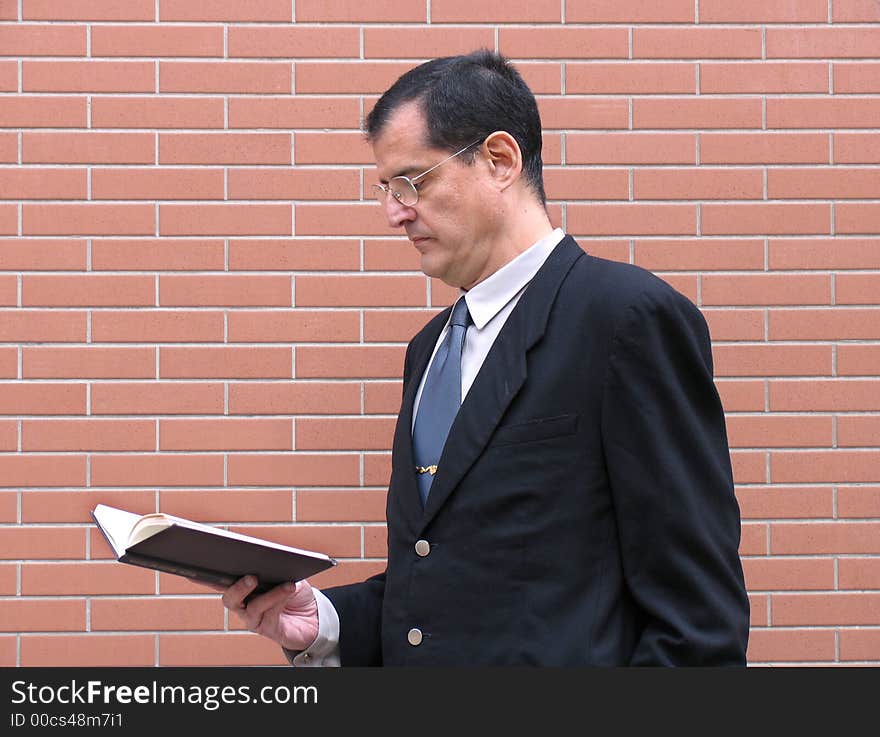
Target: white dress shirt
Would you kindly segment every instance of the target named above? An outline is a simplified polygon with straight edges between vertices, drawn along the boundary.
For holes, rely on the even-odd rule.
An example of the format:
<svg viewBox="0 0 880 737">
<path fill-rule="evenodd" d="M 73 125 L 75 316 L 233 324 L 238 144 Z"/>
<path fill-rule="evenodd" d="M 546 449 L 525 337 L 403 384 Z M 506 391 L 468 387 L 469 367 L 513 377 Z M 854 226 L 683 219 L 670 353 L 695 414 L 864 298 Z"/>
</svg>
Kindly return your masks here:
<svg viewBox="0 0 880 737">
<path fill-rule="evenodd" d="M 460 292 L 466 301 L 473 323 L 467 331 L 461 359 L 461 395 L 464 400 L 498 334 L 529 283 L 564 236 L 564 232 L 557 228 L 470 290 Z M 318 605 L 319 633 L 314 643 L 301 653 L 285 650 L 288 659 L 294 666 L 340 666 L 339 644 L 339 617 L 330 600 L 317 589 L 313 589 Z M 415 399 L 412 416 L 414 424 L 430 362 L 425 370 Z M 431 357 L 432 361 L 449 328 L 448 320 L 437 340 Z"/>
</svg>

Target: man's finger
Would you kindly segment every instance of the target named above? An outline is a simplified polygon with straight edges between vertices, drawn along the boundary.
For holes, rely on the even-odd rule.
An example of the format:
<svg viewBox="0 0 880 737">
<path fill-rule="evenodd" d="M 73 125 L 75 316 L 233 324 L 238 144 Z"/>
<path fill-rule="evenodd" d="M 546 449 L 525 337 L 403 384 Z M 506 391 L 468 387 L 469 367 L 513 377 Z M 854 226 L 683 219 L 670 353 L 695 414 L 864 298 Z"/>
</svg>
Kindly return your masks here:
<svg viewBox="0 0 880 737">
<path fill-rule="evenodd" d="M 224 590 L 222 600 L 225 607 L 231 610 L 240 612 L 244 610 L 244 599 L 257 587 L 257 579 L 253 576 L 249 575 L 243 577 Z"/>
</svg>

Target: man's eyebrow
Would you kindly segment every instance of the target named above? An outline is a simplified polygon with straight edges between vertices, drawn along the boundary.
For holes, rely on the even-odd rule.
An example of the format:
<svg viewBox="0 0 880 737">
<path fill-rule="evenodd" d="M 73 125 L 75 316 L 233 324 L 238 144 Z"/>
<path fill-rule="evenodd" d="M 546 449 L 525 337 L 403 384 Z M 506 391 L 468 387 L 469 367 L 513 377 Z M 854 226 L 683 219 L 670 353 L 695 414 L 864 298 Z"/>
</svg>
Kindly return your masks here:
<svg viewBox="0 0 880 737">
<path fill-rule="evenodd" d="M 425 170 L 414 166 L 409 166 L 397 171 L 388 179 L 379 179 L 380 183 L 387 184 L 389 180 L 394 178 L 398 176 L 404 176 L 409 177 L 415 174 L 420 173 Z"/>
</svg>

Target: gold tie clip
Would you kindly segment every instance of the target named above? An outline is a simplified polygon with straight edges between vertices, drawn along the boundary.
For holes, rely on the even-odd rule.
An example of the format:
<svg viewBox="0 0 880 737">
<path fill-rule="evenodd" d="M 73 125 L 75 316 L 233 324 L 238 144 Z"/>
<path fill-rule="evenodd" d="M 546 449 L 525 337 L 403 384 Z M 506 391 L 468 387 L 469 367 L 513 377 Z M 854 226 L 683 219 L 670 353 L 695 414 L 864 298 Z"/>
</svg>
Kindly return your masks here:
<svg viewBox="0 0 880 737">
<path fill-rule="evenodd" d="M 432 465 L 427 467 L 421 466 L 416 466 L 416 470 L 418 474 L 430 473 L 433 477 L 437 470 L 437 465 Z"/>
</svg>

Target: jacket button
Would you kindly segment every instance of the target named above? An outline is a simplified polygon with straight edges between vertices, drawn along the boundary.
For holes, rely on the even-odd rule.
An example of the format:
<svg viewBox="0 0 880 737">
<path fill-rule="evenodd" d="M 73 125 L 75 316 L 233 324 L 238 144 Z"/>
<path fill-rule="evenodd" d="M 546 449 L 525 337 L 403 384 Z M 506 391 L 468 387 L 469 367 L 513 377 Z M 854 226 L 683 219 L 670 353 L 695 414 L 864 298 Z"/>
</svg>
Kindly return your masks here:
<svg viewBox="0 0 880 737">
<path fill-rule="evenodd" d="M 423 636 L 421 631 L 417 628 L 413 628 L 409 630 L 407 637 L 409 643 L 413 646 L 418 646 L 422 642 Z"/>
<path fill-rule="evenodd" d="M 430 552 L 430 545 L 428 541 L 423 539 L 419 539 L 415 544 L 415 551 L 418 556 L 423 557 L 427 556 Z"/>
</svg>

